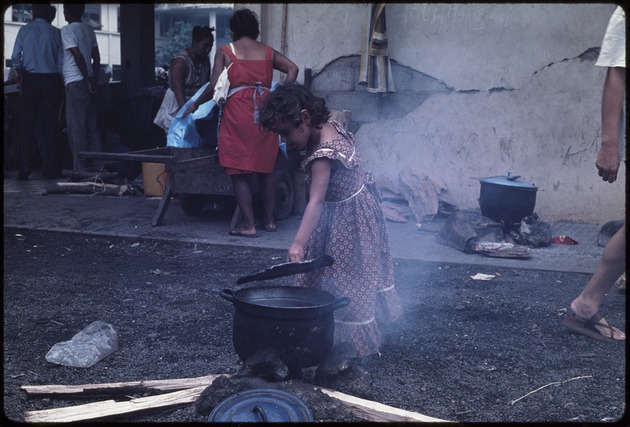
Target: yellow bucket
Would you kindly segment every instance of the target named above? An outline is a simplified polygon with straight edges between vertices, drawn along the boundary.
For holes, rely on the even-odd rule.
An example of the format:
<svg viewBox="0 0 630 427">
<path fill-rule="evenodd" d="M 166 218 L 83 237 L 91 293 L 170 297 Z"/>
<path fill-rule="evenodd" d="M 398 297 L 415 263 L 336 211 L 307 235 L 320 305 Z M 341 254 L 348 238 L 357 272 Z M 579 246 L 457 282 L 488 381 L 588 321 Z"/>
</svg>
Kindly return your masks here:
<svg viewBox="0 0 630 427">
<path fill-rule="evenodd" d="M 152 163 L 142 162 L 142 173 L 145 196 L 163 196 L 169 178 L 169 174 L 165 172 L 165 164 L 161 163 Z"/>
</svg>

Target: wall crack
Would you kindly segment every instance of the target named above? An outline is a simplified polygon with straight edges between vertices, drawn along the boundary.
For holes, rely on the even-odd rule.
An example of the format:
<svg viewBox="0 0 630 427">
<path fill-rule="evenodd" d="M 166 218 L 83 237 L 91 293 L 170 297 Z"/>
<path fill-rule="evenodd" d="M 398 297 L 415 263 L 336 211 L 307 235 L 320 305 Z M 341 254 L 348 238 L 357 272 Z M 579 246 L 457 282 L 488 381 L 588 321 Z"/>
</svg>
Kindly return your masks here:
<svg viewBox="0 0 630 427">
<path fill-rule="evenodd" d="M 561 60 L 549 63 L 538 70 L 534 71 L 533 76 L 540 72 L 544 70 L 557 64 L 566 62 L 572 60 L 579 59 L 581 62 L 586 61 L 595 61 L 599 55 L 600 47 L 591 47 L 587 49 L 582 53 L 572 58 L 565 58 Z"/>
</svg>

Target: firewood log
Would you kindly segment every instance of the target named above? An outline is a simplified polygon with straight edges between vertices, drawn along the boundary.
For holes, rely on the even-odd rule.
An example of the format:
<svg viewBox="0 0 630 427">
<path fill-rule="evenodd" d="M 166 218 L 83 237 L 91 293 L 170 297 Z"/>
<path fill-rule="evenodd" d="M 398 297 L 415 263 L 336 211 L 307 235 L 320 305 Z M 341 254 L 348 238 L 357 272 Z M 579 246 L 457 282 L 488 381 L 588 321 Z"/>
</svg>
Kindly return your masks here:
<svg viewBox="0 0 630 427">
<path fill-rule="evenodd" d="M 367 421 L 378 422 L 401 422 L 410 421 L 433 422 L 446 422 L 448 421 L 397 408 L 380 403 L 360 398 L 325 388 L 317 388 L 321 391 L 329 396 L 339 400 L 349 409 L 352 414 Z"/>
<path fill-rule="evenodd" d="M 99 183 L 77 182 L 60 182 L 46 186 L 44 194 L 64 194 L 68 193 L 81 194 L 94 194 L 114 196 L 123 196 L 130 188 L 126 185 L 119 185 Z"/>
<path fill-rule="evenodd" d="M 30 411 L 25 413 L 25 422 L 68 422 L 102 418 L 104 417 L 142 411 L 149 409 L 180 406 L 193 404 L 199 395 L 208 385 L 200 386 L 160 395 L 144 397 L 119 402 L 112 400 L 97 402 L 74 406 L 42 410 Z"/>
<path fill-rule="evenodd" d="M 29 395 L 68 396 L 75 396 L 83 394 L 102 394 L 119 395 L 128 392 L 130 388 L 136 389 L 140 391 L 171 391 L 187 389 L 203 385 L 208 386 L 220 375 L 208 375 L 203 377 L 157 380 L 149 380 L 109 383 L 95 384 L 69 385 L 23 385 L 19 387 Z"/>
</svg>

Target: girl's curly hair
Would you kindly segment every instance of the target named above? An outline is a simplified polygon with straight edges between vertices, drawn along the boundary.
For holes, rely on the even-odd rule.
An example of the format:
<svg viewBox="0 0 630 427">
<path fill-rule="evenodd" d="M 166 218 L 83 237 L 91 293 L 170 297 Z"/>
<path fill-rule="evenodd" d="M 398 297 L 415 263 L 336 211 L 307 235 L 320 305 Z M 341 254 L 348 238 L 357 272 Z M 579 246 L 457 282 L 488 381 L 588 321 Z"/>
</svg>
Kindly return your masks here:
<svg viewBox="0 0 630 427">
<path fill-rule="evenodd" d="M 260 113 L 260 123 L 263 128 L 273 131 L 280 122 L 289 121 L 297 128 L 302 122 L 302 118 L 300 112 L 304 109 L 308 110 L 312 118 L 312 124 L 319 128 L 328 121 L 330 114 L 323 98 L 313 95 L 311 91 L 301 84 L 295 83 L 281 85 L 269 94 Z"/>
</svg>

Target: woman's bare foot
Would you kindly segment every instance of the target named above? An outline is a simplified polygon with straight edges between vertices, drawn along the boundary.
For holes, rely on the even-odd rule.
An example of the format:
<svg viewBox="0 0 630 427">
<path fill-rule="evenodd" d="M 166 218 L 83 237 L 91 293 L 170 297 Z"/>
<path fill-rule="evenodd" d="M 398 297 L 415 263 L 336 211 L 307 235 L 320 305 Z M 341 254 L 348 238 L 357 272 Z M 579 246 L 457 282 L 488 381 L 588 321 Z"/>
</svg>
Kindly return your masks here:
<svg viewBox="0 0 630 427">
<path fill-rule="evenodd" d="M 275 223 L 271 223 L 269 224 L 265 224 L 263 228 L 264 228 L 265 231 L 269 232 L 273 232 L 277 231 L 277 224 Z"/>
<path fill-rule="evenodd" d="M 258 234 L 256 229 L 255 226 L 247 228 L 243 228 L 243 226 L 240 226 L 235 229 L 231 229 L 229 232 L 230 235 L 235 236 L 254 237 L 258 237 Z"/>
<path fill-rule="evenodd" d="M 252 236 L 257 234 L 257 231 L 255 227 L 251 227 L 253 228 L 246 229 L 242 228 L 240 229 L 240 233 L 241 235 Z"/>
</svg>

